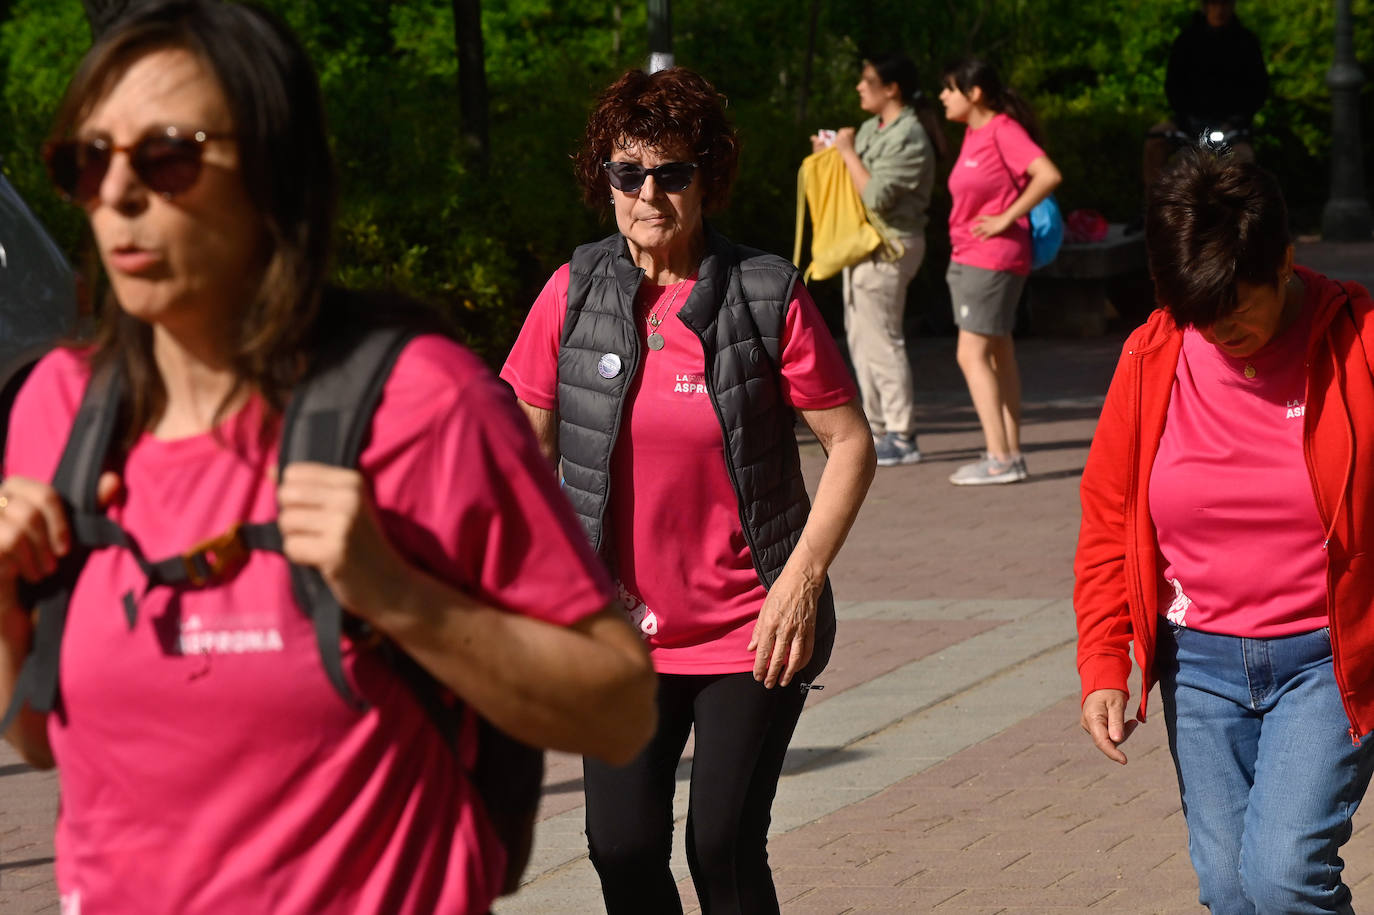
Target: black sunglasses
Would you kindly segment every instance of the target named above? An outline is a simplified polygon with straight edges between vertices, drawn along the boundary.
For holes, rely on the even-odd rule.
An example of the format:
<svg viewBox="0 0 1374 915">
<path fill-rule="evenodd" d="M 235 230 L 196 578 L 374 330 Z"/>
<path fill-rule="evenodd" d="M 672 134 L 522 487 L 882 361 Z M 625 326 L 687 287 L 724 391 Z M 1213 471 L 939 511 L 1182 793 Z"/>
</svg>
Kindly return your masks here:
<svg viewBox="0 0 1374 915">
<path fill-rule="evenodd" d="M 685 190 L 692 182 L 698 164 L 687 162 L 671 162 L 647 169 L 638 164 L 620 161 L 604 161 L 603 166 L 607 172 L 608 179 L 613 188 L 630 194 L 639 190 L 650 175 L 655 179 L 657 187 L 663 191 L 674 192 Z"/>
<path fill-rule="evenodd" d="M 115 153 L 123 152 L 129 156 L 130 165 L 140 181 L 150 190 L 167 198 L 186 191 L 195 185 L 202 171 L 203 147 L 208 140 L 232 139 L 232 134 L 183 129 L 170 126 L 156 129 L 128 146 L 115 145 L 107 138 L 71 139 L 49 143 L 44 150 L 44 156 L 52 182 L 64 197 L 77 204 L 83 204 L 96 197 Z"/>
</svg>

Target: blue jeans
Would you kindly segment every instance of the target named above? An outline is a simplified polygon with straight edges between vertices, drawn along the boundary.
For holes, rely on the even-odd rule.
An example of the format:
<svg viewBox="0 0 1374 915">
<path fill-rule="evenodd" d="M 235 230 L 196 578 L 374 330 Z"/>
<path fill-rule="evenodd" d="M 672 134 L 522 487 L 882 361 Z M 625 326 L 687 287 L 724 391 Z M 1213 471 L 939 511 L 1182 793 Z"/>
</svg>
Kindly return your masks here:
<svg viewBox="0 0 1374 915">
<path fill-rule="evenodd" d="M 1199 881 L 1199 900 L 1214 913 L 1294 915 L 1301 913 L 1352 913 L 1350 889 L 1342 883 L 1339 849 L 1351 837 L 1351 820 L 1369 783 L 1374 759 L 1369 738 L 1354 746 L 1334 675 L 1328 629 L 1284 638 L 1254 639 L 1219 635 L 1178 627 L 1161 620 L 1157 667 L 1170 746 L 1175 761 L 1189 837 L 1190 856 Z"/>
</svg>

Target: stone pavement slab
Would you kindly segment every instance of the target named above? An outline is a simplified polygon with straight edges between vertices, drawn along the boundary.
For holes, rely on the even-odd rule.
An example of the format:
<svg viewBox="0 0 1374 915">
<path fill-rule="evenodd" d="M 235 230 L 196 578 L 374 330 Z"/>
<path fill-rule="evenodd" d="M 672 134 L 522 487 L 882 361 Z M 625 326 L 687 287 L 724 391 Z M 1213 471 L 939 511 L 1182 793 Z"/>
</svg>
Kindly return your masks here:
<svg viewBox="0 0 1374 915">
<path fill-rule="evenodd" d="M 56 774 L 51 772 L 35 772 L 22 763 L 7 743 L 0 741 L 0 912 L 21 915 L 56 913 L 58 909 L 56 889 L 52 871 L 52 835 L 56 809 Z"/>
</svg>

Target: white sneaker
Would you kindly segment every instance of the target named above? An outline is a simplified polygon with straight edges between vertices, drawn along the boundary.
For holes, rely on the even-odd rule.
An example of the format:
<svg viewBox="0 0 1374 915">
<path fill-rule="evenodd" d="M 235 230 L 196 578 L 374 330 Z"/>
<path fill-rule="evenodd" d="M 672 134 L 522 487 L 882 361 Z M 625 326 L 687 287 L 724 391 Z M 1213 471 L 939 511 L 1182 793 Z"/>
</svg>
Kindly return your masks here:
<svg viewBox="0 0 1374 915">
<path fill-rule="evenodd" d="M 960 466 L 948 479 L 955 485 L 985 485 L 1014 483 L 1025 479 L 1027 475 L 1023 462 L 1014 459 L 1000 460 L 990 457 L 984 457 L 978 461 Z"/>
</svg>

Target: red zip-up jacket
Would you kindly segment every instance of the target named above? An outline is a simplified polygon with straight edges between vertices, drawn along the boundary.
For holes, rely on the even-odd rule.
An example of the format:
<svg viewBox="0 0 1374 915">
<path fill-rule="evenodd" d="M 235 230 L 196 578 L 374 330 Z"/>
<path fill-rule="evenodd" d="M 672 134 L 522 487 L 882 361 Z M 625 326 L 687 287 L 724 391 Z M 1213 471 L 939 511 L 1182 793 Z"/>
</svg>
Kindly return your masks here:
<svg viewBox="0 0 1374 915">
<path fill-rule="evenodd" d="M 1146 695 L 1157 678 L 1153 670 L 1160 602 L 1172 598 L 1172 589 L 1162 578 L 1163 562 L 1148 505 L 1149 479 L 1165 423 L 1182 341 L 1181 331 L 1162 309 L 1128 337 L 1110 386 L 1090 450 L 1080 490 L 1082 518 L 1075 563 L 1074 603 L 1078 628 L 1078 663 L 1083 697 L 1103 687 L 1128 692 L 1132 642 L 1135 661 L 1143 672 L 1138 719 L 1146 720 Z M 1318 303 L 1306 352 L 1307 377 L 1303 445 L 1316 502 L 1326 535 L 1328 613 L 1335 670 L 1353 739 L 1374 730 L 1374 299 L 1358 284 L 1339 284 L 1300 266 L 1298 275 Z"/>
</svg>

